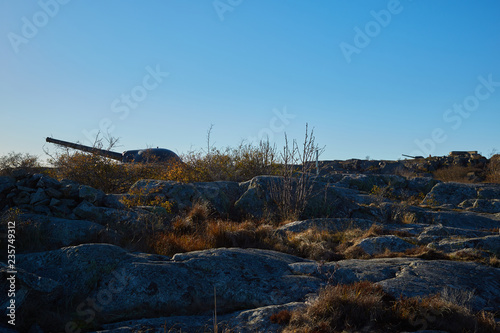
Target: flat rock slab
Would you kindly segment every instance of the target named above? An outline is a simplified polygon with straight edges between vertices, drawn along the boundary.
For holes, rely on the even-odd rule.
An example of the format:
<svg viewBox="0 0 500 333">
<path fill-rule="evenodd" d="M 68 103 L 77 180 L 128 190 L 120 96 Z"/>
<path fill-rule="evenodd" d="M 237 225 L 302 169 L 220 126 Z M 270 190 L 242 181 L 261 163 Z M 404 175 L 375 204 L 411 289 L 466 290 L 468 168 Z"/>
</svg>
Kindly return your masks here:
<svg viewBox="0 0 500 333">
<path fill-rule="evenodd" d="M 366 238 L 360 241 L 356 246 L 361 249 L 365 252 L 370 255 L 374 255 L 384 253 L 386 250 L 392 252 L 404 252 L 409 249 L 415 248 L 416 246 L 396 236 L 392 235 L 387 235 L 389 236 L 385 236 Z"/>
<path fill-rule="evenodd" d="M 103 329 L 98 333 L 129 333 L 152 330 L 154 332 L 182 332 L 186 333 L 193 332 L 212 332 L 214 327 L 214 319 L 213 315 L 200 315 L 196 316 L 177 316 L 135 320 L 103 325 Z M 284 310 L 293 310 L 306 305 L 301 302 L 294 302 L 281 305 L 273 305 L 244 311 L 240 311 L 230 314 L 219 316 L 217 322 L 218 326 L 222 331 L 227 330 L 231 332 L 246 333 L 263 332 L 272 333 L 281 331 L 283 327 L 270 321 L 272 315 Z"/>
<path fill-rule="evenodd" d="M 428 247 L 439 250 L 444 252 L 449 253 L 465 249 L 477 249 L 486 251 L 490 252 L 495 255 L 500 256 L 500 235 L 493 235 L 484 237 L 463 239 L 453 240 L 449 240 L 445 239 L 437 243 L 430 243 Z"/>
<path fill-rule="evenodd" d="M 419 243 L 423 244 L 427 244 L 431 242 L 436 242 L 447 238 L 454 237 L 475 238 L 487 236 L 493 234 L 493 232 L 483 231 L 468 229 L 459 228 L 447 227 L 440 225 L 432 225 L 425 228 L 422 233 L 418 237 Z"/>
<path fill-rule="evenodd" d="M 35 275 L 52 280 L 61 285 L 62 291 L 60 302 L 72 301 L 67 310 L 74 315 L 74 322 L 85 320 L 87 316 L 79 317 L 77 309 L 83 310 L 91 307 L 92 302 L 96 303 L 99 311 L 95 311 L 95 319 L 101 324 L 125 320 L 173 315 L 191 315 L 211 313 L 213 309 L 214 287 L 217 293 L 218 310 L 220 314 L 261 307 L 288 303 L 303 300 L 307 294 L 316 292 L 323 282 L 317 277 L 293 274 L 289 264 L 310 261 L 278 252 L 252 249 L 217 249 L 176 255 L 172 258 L 130 253 L 116 246 L 105 244 L 88 244 L 56 250 L 23 255 L 19 255 L 19 267 Z"/>
<path fill-rule="evenodd" d="M 355 218 L 319 218 L 313 219 L 292 222 L 285 225 L 277 229 L 280 232 L 286 232 L 299 233 L 305 231 L 309 229 L 317 229 L 317 230 L 334 232 L 357 228 L 364 230 L 368 230 L 375 222 L 370 220 Z"/>
<path fill-rule="evenodd" d="M 44 251 L 56 249 L 69 246 L 82 244 L 96 240 L 100 236 L 108 235 L 118 241 L 120 237 L 116 232 L 105 228 L 101 225 L 87 220 L 72 220 L 35 214 L 21 214 L 18 218 L 18 226 L 23 229 L 26 233 L 33 235 L 39 235 L 39 247 Z"/>
<path fill-rule="evenodd" d="M 408 214 L 414 215 L 415 223 L 431 225 L 441 225 L 445 227 L 478 230 L 491 230 L 500 227 L 500 214 L 485 214 L 466 211 L 444 210 L 435 211 L 426 209 L 419 207 L 410 206 L 408 209 Z"/>
<path fill-rule="evenodd" d="M 399 258 L 387 258 L 389 259 L 347 260 L 323 264 L 313 263 L 294 263 L 289 266 L 297 274 L 306 274 L 329 280 L 334 284 L 339 283 L 347 284 L 359 281 L 366 280 L 378 283 L 387 291 L 397 297 L 401 295 L 409 297 L 430 295 L 440 293 L 446 289 L 458 292 L 469 291 L 475 293 L 470 304 L 474 310 L 482 310 L 497 311 L 500 307 L 500 269 L 471 262 L 442 261 L 444 260 L 427 261 L 421 259 Z"/>
</svg>

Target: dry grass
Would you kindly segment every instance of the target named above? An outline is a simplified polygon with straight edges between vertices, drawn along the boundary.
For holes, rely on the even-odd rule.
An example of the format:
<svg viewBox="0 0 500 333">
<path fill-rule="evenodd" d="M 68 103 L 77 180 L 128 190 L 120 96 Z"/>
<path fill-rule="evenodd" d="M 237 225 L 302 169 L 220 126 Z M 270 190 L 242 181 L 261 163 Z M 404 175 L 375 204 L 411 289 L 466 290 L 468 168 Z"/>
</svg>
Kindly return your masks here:
<svg viewBox="0 0 500 333">
<path fill-rule="evenodd" d="M 271 315 L 270 319 L 272 323 L 274 323 L 282 325 L 288 324 L 290 321 L 292 316 L 292 312 L 289 310 L 283 310 L 279 312 L 272 315 Z"/>
<path fill-rule="evenodd" d="M 473 172 L 480 175 L 484 174 L 483 169 L 475 167 L 454 165 L 446 168 L 442 168 L 435 171 L 433 173 L 434 178 L 441 181 L 446 182 L 455 182 L 468 183 L 472 183 L 475 181 L 469 177 L 467 174 Z"/>
<path fill-rule="evenodd" d="M 289 316 L 284 314 L 274 317 L 275 322 L 280 318 L 287 319 L 288 323 L 282 332 L 353 332 L 357 331 L 368 332 L 390 332 L 413 331 L 419 329 L 441 329 L 450 332 L 498 332 L 492 313 L 482 312 L 474 314 L 466 307 L 451 302 L 440 296 L 431 296 L 423 298 L 402 298 L 398 300 L 385 292 L 380 286 L 367 281 L 363 281 L 348 285 L 327 286 L 319 293 L 318 298 L 305 308 L 292 311 Z"/>
<path fill-rule="evenodd" d="M 171 255 L 177 253 L 224 247 L 257 248 L 281 250 L 286 252 L 285 248 L 281 246 L 282 242 L 274 232 L 274 227 L 265 223 L 265 221 L 250 221 L 236 222 L 225 220 L 212 218 L 210 209 L 206 203 L 196 203 L 191 209 L 182 216 L 178 216 L 173 220 L 169 229 L 159 233 L 154 237 L 150 239 L 150 246 L 156 254 Z"/>
</svg>

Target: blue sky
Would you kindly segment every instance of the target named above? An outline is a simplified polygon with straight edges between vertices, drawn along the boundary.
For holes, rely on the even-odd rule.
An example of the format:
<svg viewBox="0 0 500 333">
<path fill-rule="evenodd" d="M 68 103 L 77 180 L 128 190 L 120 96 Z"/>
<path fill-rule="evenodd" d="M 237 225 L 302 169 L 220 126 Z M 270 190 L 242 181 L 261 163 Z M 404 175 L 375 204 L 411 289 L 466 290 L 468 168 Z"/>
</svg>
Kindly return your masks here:
<svg viewBox="0 0 500 333">
<path fill-rule="evenodd" d="M 43 149 L 46 136 L 89 144 L 89 139 L 99 128 L 120 139 L 118 151 L 159 146 L 181 153 L 206 147 L 206 132 L 213 123 L 211 139 L 217 147 L 236 146 L 243 140 L 250 141 L 267 136 L 280 147 L 285 131 L 289 138 L 302 139 L 306 123 L 315 129 L 317 143 L 326 147 L 322 159 L 347 159 L 351 158 L 398 159 L 402 154 L 445 155 L 452 150 L 477 150 L 487 155 L 494 149 L 500 149 L 500 2 L 492 0 L 476 1 L 442 0 L 336 1 L 218 0 L 110 1 L 52 0 L 30 1 L 0 0 L 0 156 L 12 151 L 33 153 L 45 159 Z"/>
</svg>

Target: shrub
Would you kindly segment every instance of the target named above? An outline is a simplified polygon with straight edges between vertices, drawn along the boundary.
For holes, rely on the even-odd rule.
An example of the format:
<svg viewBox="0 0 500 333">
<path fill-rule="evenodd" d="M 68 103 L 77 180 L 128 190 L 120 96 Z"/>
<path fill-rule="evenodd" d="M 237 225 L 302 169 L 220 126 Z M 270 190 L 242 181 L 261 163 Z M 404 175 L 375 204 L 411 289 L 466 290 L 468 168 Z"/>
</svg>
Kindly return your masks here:
<svg viewBox="0 0 500 333">
<path fill-rule="evenodd" d="M 0 157 L 0 175 L 8 175 L 12 173 L 16 169 L 24 169 L 32 172 L 41 168 L 41 164 L 37 156 L 26 153 L 22 154 L 22 153 L 11 152 L 8 154 Z"/>
<path fill-rule="evenodd" d="M 260 141 L 258 145 L 246 144 L 241 144 L 236 148 L 227 147 L 222 149 L 218 149 L 213 147 L 207 153 L 203 151 L 192 151 L 182 156 L 183 163 L 177 163 L 166 169 L 163 178 L 182 182 L 198 182 L 223 180 L 228 181 L 245 181 L 259 175 L 275 175 L 279 173 L 279 168 L 276 158 L 276 147 L 270 145 L 269 141 Z"/>
<path fill-rule="evenodd" d="M 142 189 L 142 190 L 137 189 L 133 189 L 129 191 L 129 195 L 125 196 L 121 200 L 126 207 L 130 208 L 140 206 L 154 206 L 161 207 L 165 209 L 167 213 L 171 213 L 173 204 L 166 199 L 164 195 L 157 193 L 153 193 L 153 190 Z"/>
<path fill-rule="evenodd" d="M 307 123 L 303 144 L 299 145 L 295 139 L 289 144 L 287 137 L 285 133 L 285 144 L 280 155 L 280 169 L 278 173 L 283 178 L 281 182 L 275 183 L 270 194 L 277 206 L 279 215 L 282 220 L 296 220 L 300 218 L 313 194 L 313 187 L 314 183 L 312 177 L 314 166 L 313 162 L 316 154 L 323 152 L 324 148 L 319 148 L 315 141 L 314 130 L 309 131 Z"/>
</svg>

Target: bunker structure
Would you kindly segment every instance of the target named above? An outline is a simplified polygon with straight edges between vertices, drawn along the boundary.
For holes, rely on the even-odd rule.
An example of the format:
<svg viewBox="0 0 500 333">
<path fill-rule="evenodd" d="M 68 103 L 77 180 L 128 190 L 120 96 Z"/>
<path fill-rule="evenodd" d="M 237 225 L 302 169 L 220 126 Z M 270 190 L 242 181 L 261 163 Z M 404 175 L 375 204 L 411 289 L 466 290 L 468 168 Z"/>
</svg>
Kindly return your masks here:
<svg viewBox="0 0 500 333">
<path fill-rule="evenodd" d="M 179 156 L 169 149 L 161 148 L 148 148 L 136 150 L 128 150 L 121 153 L 108 150 L 91 147 L 79 144 L 47 137 L 46 142 L 52 143 L 58 145 L 96 154 L 101 156 L 119 161 L 123 163 L 146 163 L 177 162 L 181 162 Z"/>
</svg>

